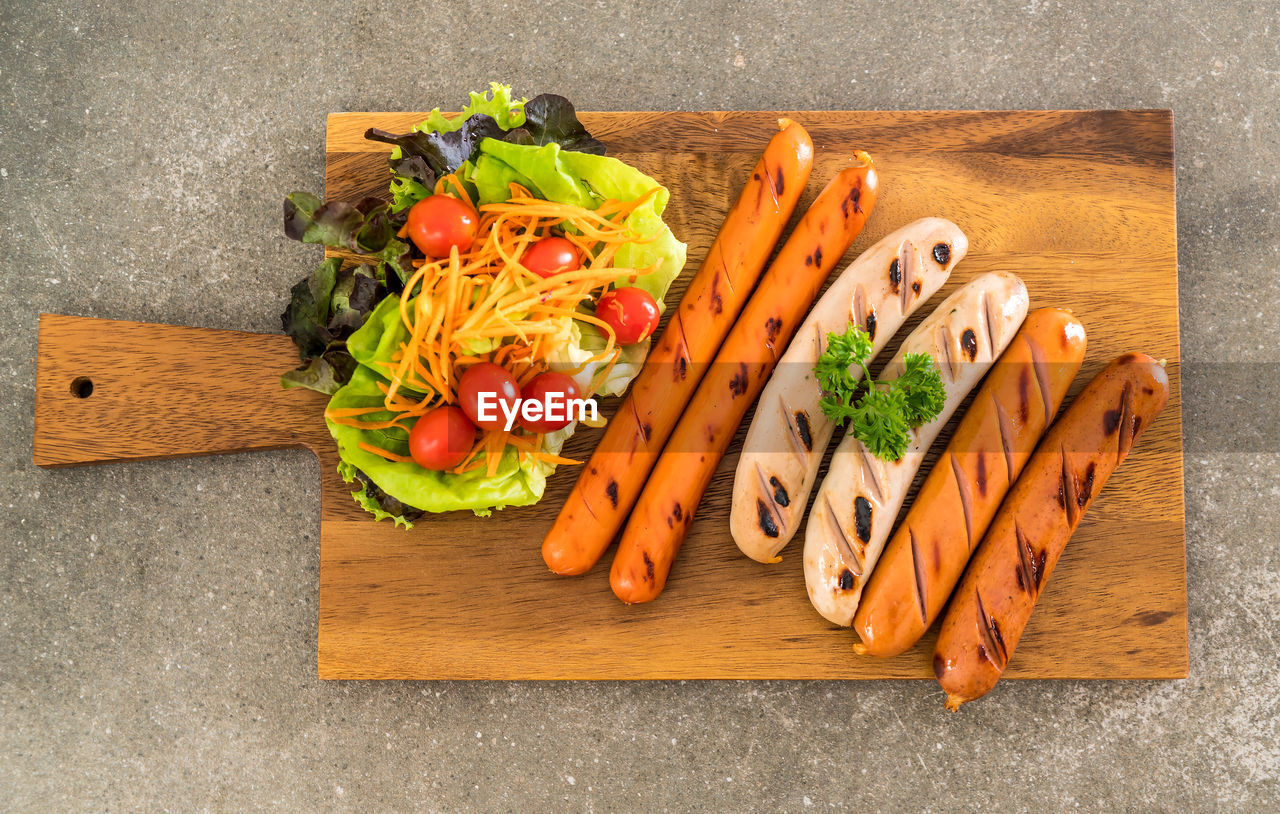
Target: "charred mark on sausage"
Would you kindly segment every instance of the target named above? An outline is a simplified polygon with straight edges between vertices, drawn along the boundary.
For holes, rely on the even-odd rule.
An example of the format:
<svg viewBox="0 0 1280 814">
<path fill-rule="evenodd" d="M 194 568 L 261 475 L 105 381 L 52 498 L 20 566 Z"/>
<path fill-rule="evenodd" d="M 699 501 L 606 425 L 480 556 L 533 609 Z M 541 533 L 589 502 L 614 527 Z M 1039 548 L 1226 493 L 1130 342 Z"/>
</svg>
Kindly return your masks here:
<svg viewBox="0 0 1280 814">
<path fill-rule="evenodd" d="M 614 509 L 616 509 L 618 505 L 618 493 L 619 487 L 616 480 L 611 479 L 606 488 L 606 493 Z"/>
<path fill-rule="evenodd" d="M 940 242 L 933 247 L 932 252 L 932 256 L 937 263 L 945 267 L 951 259 L 951 248 L 946 242 Z"/>
<path fill-rule="evenodd" d="M 975 332 L 971 329 L 965 329 L 961 337 L 961 346 L 970 361 L 974 361 L 978 350 L 978 346 Z"/>
<path fill-rule="evenodd" d="M 919 294 L 921 290 L 921 284 L 919 280 L 914 280 L 911 285 L 911 288 L 915 294 Z"/>
<path fill-rule="evenodd" d="M 1131 382 L 1126 381 L 1122 393 L 1120 407 L 1120 431 L 1117 448 L 1118 456 L 1121 460 L 1129 454 L 1138 433 L 1139 418 L 1132 410 L 1132 386 Z"/>
<path fill-rule="evenodd" d="M 858 496 L 855 500 L 855 532 L 860 540 L 865 544 L 869 542 L 871 534 L 872 516 L 872 507 L 869 501 L 863 496 Z"/>
<path fill-rule="evenodd" d="M 898 293 L 902 277 L 899 260 L 896 256 L 890 265 L 888 273 L 892 292 Z"/>
<path fill-rule="evenodd" d="M 679 309 L 677 309 L 668 328 L 669 331 L 674 331 L 679 338 L 676 343 L 679 353 L 673 368 L 674 381 L 683 381 L 688 374 L 689 358 L 687 336 Z"/>
<path fill-rule="evenodd" d="M 985 497 L 987 489 L 988 479 L 988 474 L 986 460 L 985 456 L 979 452 L 977 460 L 977 467 L 975 477 L 977 487 L 979 494 Z"/>
<path fill-rule="evenodd" d="M 1007 651 L 998 624 L 995 619 L 987 614 L 980 593 L 975 593 L 978 615 L 978 621 L 983 642 L 979 649 L 984 649 L 984 655 L 999 671 L 1003 671 L 1008 659 Z"/>
<path fill-rule="evenodd" d="M 801 441 L 810 453 L 813 449 L 813 443 L 808 415 L 804 410 L 798 410 L 794 414 L 797 431 Z"/>
<path fill-rule="evenodd" d="M 1015 466 L 1013 454 L 1013 442 L 1014 432 L 1010 418 L 1002 403 L 993 393 L 992 398 L 999 426 L 1002 446 L 1007 467 L 1008 484 L 1012 485 L 1015 479 Z"/>
<path fill-rule="evenodd" d="M 839 573 L 839 588 L 846 591 L 851 590 L 854 586 L 854 575 L 847 567 Z"/>
<path fill-rule="evenodd" d="M 960 500 L 967 538 L 971 550 L 974 543 L 972 528 L 972 497 L 967 480 L 956 455 L 949 455 Z M 980 481 L 980 488 L 985 494 L 985 483 Z M 982 475 L 985 481 L 985 468 Z M 979 461 L 983 459 L 979 452 Z"/>
<path fill-rule="evenodd" d="M 1048 377 L 1048 365 L 1042 348 L 1036 342 L 1028 342 L 1028 348 L 1033 361 L 1033 366 L 1045 414 L 1045 425 L 1047 426 L 1052 423 L 1053 415 L 1053 406 L 1051 392 Z"/>
<path fill-rule="evenodd" d="M 940 681 L 945 673 L 945 662 L 940 654 L 935 654 L 932 661 L 934 674 L 937 679 Z"/>
<path fill-rule="evenodd" d="M 816 247 L 811 256 L 811 263 L 810 259 L 806 259 L 806 265 L 819 266 L 822 264 L 823 255 L 821 247 Z"/>
<path fill-rule="evenodd" d="M 1091 497 L 1095 473 L 1095 463 L 1091 461 L 1087 467 L 1084 481 L 1077 495 L 1077 505 L 1083 510 Z"/>
<path fill-rule="evenodd" d="M 1121 410 L 1117 408 L 1105 412 L 1103 418 L 1103 426 L 1105 435 L 1109 436 L 1116 431 L 1119 426 L 1121 417 Z"/>
<path fill-rule="evenodd" d="M 811 450 L 806 447 L 801 437 L 800 431 L 797 425 L 797 417 L 800 413 L 793 411 L 783 396 L 779 394 L 778 405 L 787 426 L 788 431 L 786 439 L 792 453 L 803 462 L 806 456 Z"/>
<path fill-rule="evenodd" d="M 714 283 L 713 286 L 713 290 L 711 296 L 711 303 L 714 313 L 718 315 L 723 312 L 723 301 L 719 292 L 714 289 Z"/>
<path fill-rule="evenodd" d="M 862 574 L 862 566 L 839 520 L 836 512 L 830 501 L 829 495 L 824 495 L 823 500 L 829 528 L 844 561 L 857 576 Z"/>
<path fill-rule="evenodd" d="M 1061 451 L 1061 460 L 1062 464 L 1061 475 L 1060 502 L 1067 515 L 1069 525 L 1073 530 L 1076 524 L 1080 505 L 1077 497 L 1079 490 L 1078 484 L 1074 474 L 1070 471 L 1065 446 Z"/>
<path fill-rule="evenodd" d="M 773 538 L 777 538 L 780 533 L 768 506 L 762 499 L 757 499 L 758 519 L 758 523 L 761 530 L 767 537 Z"/>
<path fill-rule="evenodd" d="M 743 395 L 747 392 L 749 380 L 748 377 L 748 371 L 745 363 L 739 363 L 739 370 L 732 378 L 730 382 L 730 391 L 735 398 L 739 396 Z"/>
<path fill-rule="evenodd" d="M 876 333 L 877 318 L 873 309 L 866 317 L 865 325 L 865 329 L 870 339 L 874 341 Z"/>
<path fill-rule="evenodd" d="M 1034 596 L 1039 590 L 1046 562 L 1047 552 L 1042 552 L 1037 556 L 1030 541 L 1023 533 L 1015 521 L 1014 527 L 1015 543 L 1019 559 L 1019 564 L 1015 576 L 1019 587 Z"/>
<path fill-rule="evenodd" d="M 843 215 L 847 220 L 854 213 L 862 213 L 863 211 L 860 205 L 861 184 L 859 183 L 852 189 L 841 204 L 841 210 Z"/>
<path fill-rule="evenodd" d="M 784 183 L 784 175 L 781 167 L 777 167 L 775 171 L 773 179 L 773 187 L 775 194 L 779 196 L 783 194 L 785 186 Z"/>
<path fill-rule="evenodd" d="M 1028 420 L 1030 407 L 1029 401 L 1030 397 L 1030 369 L 1024 366 L 1019 373 L 1019 380 L 1018 384 L 1019 394 L 1019 414 L 1020 422 L 1024 424 Z"/>
<path fill-rule="evenodd" d="M 645 565 L 646 573 L 646 581 L 653 582 L 655 577 L 655 570 L 653 562 L 649 556 L 648 552 L 642 552 L 643 561 Z"/>
<path fill-rule="evenodd" d="M 673 518 L 677 521 L 681 521 L 684 517 L 684 512 L 681 504 L 677 502 L 674 505 L 671 513 Z"/>
<path fill-rule="evenodd" d="M 652 426 L 648 423 L 642 423 L 640 427 L 643 438 L 646 443 L 650 440 L 652 432 Z"/>
<path fill-rule="evenodd" d="M 919 253 L 915 246 L 908 240 L 904 240 L 898 247 L 898 269 L 900 286 L 895 284 L 894 291 L 899 294 L 899 302 L 902 313 L 907 313 L 909 306 L 908 288 L 914 288 L 920 271 L 917 267 L 919 263 Z"/>
<path fill-rule="evenodd" d="M 927 623 L 926 594 L 926 580 L 924 570 L 924 564 L 921 558 L 917 539 L 913 529 L 909 529 L 912 559 L 915 579 L 915 595 L 922 622 Z"/>
<path fill-rule="evenodd" d="M 787 491 L 783 485 L 776 476 L 770 476 L 769 483 L 773 488 L 773 497 L 776 504 L 786 508 L 789 504 L 789 496 Z"/>
<path fill-rule="evenodd" d="M 768 341 L 773 343 L 782 327 L 782 322 L 779 317 L 775 316 L 769 318 L 765 323 Z"/>
</svg>

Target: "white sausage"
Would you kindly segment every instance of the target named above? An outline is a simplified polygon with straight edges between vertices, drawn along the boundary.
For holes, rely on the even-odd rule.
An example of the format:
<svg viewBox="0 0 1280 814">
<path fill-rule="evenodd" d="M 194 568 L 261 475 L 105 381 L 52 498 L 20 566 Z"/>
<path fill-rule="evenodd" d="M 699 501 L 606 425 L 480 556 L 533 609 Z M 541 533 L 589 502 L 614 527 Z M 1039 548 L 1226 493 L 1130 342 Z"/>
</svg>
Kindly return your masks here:
<svg viewBox="0 0 1280 814">
<path fill-rule="evenodd" d="M 900 460 L 891 463 L 878 459 L 858 440 L 848 433 L 837 447 L 808 519 L 804 552 L 804 571 L 809 598 L 822 617 L 842 626 L 850 626 L 863 588 L 884 547 L 914 477 L 930 446 L 968 392 L 976 386 L 1012 339 L 1029 310 L 1026 286 L 1013 273 L 984 273 L 952 294 L 907 338 L 879 378 L 896 378 L 902 371 L 905 354 L 928 353 L 936 362 L 946 389 L 946 404 L 934 420 L 912 431 L 910 445 Z"/>
<path fill-rule="evenodd" d="M 821 392 L 812 371 L 830 333 L 843 334 L 852 323 L 864 327 L 873 339 L 873 356 L 883 350 L 908 317 L 944 284 L 955 264 L 966 255 L 969 241 L 957 225 L 941 218 L 923 218 L 894 231 L 865 251 L 842 272 L 800 326 L 758 401 L 736 472 L 730 521 L 733 538 L 744 554 L 759 562 L 774 562 L 798 530 L 820 462 L 835 428 L 818 407 Z"/>
</svg>

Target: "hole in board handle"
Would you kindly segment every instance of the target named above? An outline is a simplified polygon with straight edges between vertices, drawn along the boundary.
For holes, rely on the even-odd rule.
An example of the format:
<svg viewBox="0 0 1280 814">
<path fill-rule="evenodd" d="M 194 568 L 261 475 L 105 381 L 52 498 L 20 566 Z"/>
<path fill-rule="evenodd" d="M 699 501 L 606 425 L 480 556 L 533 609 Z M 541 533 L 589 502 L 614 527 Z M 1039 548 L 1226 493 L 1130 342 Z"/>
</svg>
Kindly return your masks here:
<svg viewBox="0 0 1280 814">
<path fill-rule="evenodd" d="M 70 392 L 74 397 L 82 399 L 87 398 L 93 393 L 94 385 L 91 379 L 82 376 L 73 379 L 70 385 Z"/>
</svg>

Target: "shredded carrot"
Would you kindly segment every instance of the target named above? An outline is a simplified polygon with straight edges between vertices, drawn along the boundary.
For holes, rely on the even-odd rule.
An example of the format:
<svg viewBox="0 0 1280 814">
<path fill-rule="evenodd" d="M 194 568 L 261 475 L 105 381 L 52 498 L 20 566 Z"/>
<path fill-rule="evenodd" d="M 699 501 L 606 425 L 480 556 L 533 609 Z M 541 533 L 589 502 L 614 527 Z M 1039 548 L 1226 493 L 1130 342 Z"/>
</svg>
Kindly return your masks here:
<svg viewBox="0 0 1280 814">
<path fill-rule="evenodd" d="M 596 393 L 621 355 L 613 332 L 607 323 L 582 308 L 615 282 L 634 279 L 657 268 L 620 268 L 613 261 L 622 246 L 647 242 L 655 236 L 634 234 L 625 222 L 627 217 L 659 190 L 655 188 L 631 201 L 607 200 L 595 209 L 537 199 L 517 183 L 510 186 L 510 200 L 480 206 L 476 240 L 465 253 L 453 248 L 447 258 L 413 260 L 413 273 L 399 298 L 400 325 L 408 335 L 387 361 L 375 363 L 385 370 L 386 382 L 377 382 L 383 397 L 380 404 L 325 411 L 328 419 L 336 423 L 367 429 L 396 427 L 407 430 L 417 418 L 439 405 L 457 403 L 457 382 L 467 366 L 488 360 L 508 370 L 521 386 L 546 370 L 566 340 L 568 326 L 573 319 L 597 327 L 606 337 L 605 348 L 580 365 L 603 363 L 593 375 L 589 395 Z M 507 448 L 512 448 L 521 462 L 531 459 L 556 465 L 581 463 L 545 451 L 543 435 L 516 430 L 479 432 L 469 453 L 451 472 L 460 473 L 482 469 L 493 477 Z M 580 268 L 544 279 L 520 263 L 529 246 L 554 231 L 574 244 L 581 256 Z M 451 173 L 438 179 L 434 192 L 453 195 L 474 207 L 465 185 Z M 393 462 L 412 460 L 363 441 L 360 448 Z"/>
<path fill-rule="evenodd" d="M 409 463 L 413 462 L 412 457 L 398 455 L 371 444 L 362 441 L 357 445 L 361 449 L 394 462 Z"/>
</svg>

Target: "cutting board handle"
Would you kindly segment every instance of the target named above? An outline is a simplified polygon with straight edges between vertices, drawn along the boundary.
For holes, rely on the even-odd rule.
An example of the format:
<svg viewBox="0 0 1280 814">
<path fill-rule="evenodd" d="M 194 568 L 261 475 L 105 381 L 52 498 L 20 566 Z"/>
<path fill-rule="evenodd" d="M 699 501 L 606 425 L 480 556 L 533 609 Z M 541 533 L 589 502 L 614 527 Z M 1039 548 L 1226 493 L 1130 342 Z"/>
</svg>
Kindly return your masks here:
<svg viewBox="0 0 1280 814">
<path fill-rule="evenodd" d="M 314 449 L 330 440 L 321 416 L 327 396 L 307 390 L 283 390 L 278 382 L 280 374 L 298 364 L 297 352 L 287 336 L 41 314 L 39 330 L 35 405 L 34 462 L 41 466 L 59 466 L 299 447 Z"/>
</svg>

